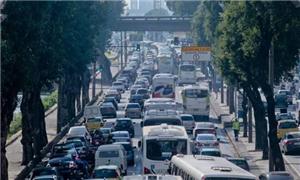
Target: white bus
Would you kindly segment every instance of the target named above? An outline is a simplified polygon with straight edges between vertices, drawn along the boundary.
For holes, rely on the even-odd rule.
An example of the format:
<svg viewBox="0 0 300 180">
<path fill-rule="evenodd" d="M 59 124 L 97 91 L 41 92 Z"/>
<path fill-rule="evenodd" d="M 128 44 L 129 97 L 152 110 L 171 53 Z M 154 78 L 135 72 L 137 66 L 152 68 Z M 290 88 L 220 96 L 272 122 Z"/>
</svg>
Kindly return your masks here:
<svg viewBox="0 0 300 180">
<path fill-rule="evenodd" d="M 167 172 L 172 155 L 181 154 L 190 154 L 191 152 L 190 145 L 190 141 L 185 129 L 183 126 L 176 126 L 164 124 L 159 125 L 143 127 L 142 148 L 143 157 L 142 164 L 143 170 L 143 174 L 167 174 Z"/>
<path fill-rule="evenodd" d="M 256 176 L 230 162 L 224 158 L 218 157 L 207 156 L 195 155 L 185 155 L 179 154 L 172 157 L 170 165 L 170 169 L 168 171 L 173 175 L 177 175 L 181 176 L 185 180 L 257 180 Z"/>
<path fill-rule="evenodd" d="M 175 67 L 174 61 L 171 55 L 172 54 L 160 54 L 157 56 L 158 62 L 158 73 L 168 73 L 173 74 L 174 72 L 174 68 L 175 70 L 174 65 Z"/>
<path fill-rule="evenodd" d="M 157 74 L 153 77 L 152 84 L 152 98 L 171 98 L 175 99 L 175 79 L 174 75 L 166 73 L 160 73 L 162 74 Z"/>
<path fill-rule="evenodd" d="M 181 92 L 182 99 L 183 105 L 183 111 L 185 114 L 189 114 L 193 115 L 196 122 L 203 121 L 209 121 L 210 106 L 209 95 L 209 90 L 206 84 L 202 84 L 198 85 L 192 85 L 184 86 L 183 90 Z"/>
<path fill-rule="evenodd" d="M 196 72 L 196 68 L 195 65 L 191 64 L 188 64 L 184 63 L 186 64 L 181 64 L 179 67 L 178 82 L 179 86 L 183 85 L 184 84 L 196 84 L 197 80 Z"/>
</svg>

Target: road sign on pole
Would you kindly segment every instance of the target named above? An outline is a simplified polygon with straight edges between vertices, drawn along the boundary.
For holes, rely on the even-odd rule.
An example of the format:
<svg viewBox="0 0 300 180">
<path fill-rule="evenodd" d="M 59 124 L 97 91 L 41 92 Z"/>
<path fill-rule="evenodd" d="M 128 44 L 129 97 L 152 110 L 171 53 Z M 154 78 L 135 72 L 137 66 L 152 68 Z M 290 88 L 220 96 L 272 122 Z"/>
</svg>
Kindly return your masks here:
<svg viewBox="0 0 300 180">
<path fill-rule="evenodd" d="M 191 61 L 195 62 L 206 61 L 210 61 L 211 59 L 211 49 L 210 47 L 192 46 L 181 47 L 182 55 L 182 61 L 187 61 L 191 62 Z"/>
</svg>

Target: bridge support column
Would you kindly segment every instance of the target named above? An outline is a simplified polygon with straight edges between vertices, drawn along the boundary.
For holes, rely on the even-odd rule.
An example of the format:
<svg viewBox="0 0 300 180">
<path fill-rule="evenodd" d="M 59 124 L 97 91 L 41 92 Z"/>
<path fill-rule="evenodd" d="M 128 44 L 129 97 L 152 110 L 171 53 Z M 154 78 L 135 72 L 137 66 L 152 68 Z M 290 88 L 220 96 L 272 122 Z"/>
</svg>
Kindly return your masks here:
<svg viewBox="0 0 300 180">
<path fill-rule="evenodd" d="M 124 35 L 124 47 L 125 53 L 124 54 L 125 58 L 124 56 L 125 60 L 125 68 L 127 65 L 127 57 L 128 59 L 127 55 L 128 51 L 127 53 L 127 34 L 125 30 Z"/>
<path fill-rule="evenodd" d="M 121 39 L 120 37 L 121 41 L 121 46 L 120 44 L 121 48 L 121 58 L 120 61 L 121 59 L 120 65 L 121 63 L 121 71 L 123 68 L 123 34 L 121 31 L 120 33 Z"/>
</svg>

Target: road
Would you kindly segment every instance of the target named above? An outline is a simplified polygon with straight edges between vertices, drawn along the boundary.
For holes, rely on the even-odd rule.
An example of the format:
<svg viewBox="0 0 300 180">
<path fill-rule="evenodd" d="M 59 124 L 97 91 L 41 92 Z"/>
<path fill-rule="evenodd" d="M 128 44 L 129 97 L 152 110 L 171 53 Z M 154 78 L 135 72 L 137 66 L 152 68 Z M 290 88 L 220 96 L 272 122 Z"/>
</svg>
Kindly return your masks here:
<svg viewBox="0 0 300 180">
<path fill-rule="evenodd" d="M 22 145 L 20 141 L 22 137 L 21 136 L 11 144 L 10 145 L 6 147 L 6 154 L 8 161 L 8 165 L 9 163 L 8 169 L 9 179 L 15 179 L 15 178 L 20 171 L 25 167 L 21 166 L 22 154 Z M 57 111 L 55 110 L 50 114 L 46 117 L 45 121 L 46 125 L 48 140 L 49 143 L 56 135 L 57 119 Z M 111 70 L 113 75 L 117 74 L 118 70 L 118 67 L 111 67 Z M 100 93 L 100 84 L 96 84 L 96 93 Z M 90 83 L 90 89 L 89 93 L 91 98 L 92 93 L 91 89 L 92 85 Z M 104 93 L 108 87 L 109 89 L 109 86 L 103 86 L 104 91 Z"/>
</svg>

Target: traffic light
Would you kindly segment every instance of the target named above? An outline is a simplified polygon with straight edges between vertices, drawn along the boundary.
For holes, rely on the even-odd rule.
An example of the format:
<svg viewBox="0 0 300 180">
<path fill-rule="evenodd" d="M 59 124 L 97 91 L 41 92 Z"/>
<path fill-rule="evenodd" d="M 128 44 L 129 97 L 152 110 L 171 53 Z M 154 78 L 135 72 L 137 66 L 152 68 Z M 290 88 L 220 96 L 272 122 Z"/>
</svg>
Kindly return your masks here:
<svg viewBox="0 0 300 180">
<path fill-rule="evenodd" d="M 140 44 L 137 44 L 136 46 L 136 50 L 139 51 L 140 51 Z"/>
</svg>

